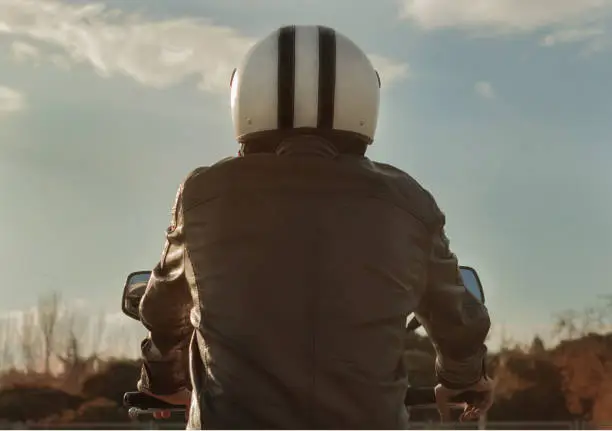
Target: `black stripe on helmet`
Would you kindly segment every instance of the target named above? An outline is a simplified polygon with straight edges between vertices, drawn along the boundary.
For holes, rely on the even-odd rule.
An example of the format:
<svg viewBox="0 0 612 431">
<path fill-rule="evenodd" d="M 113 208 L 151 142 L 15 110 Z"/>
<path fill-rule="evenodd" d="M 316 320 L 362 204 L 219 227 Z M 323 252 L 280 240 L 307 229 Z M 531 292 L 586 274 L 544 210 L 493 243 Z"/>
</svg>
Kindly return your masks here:
<svg viewBox="0 0 612 431">
<path fill-rule="evenodd" d="M 336 84 L 336 34 L 334 30 L 328 27 L 318 26 L 319 42 L 319 77 L 318 100 L 318 108 L 317 127 L 324 129 L 332 129 L 334 121 L 335 88 Z"/>
<path fill-rule="evenodd" d="M 277 115 L 278 129 L 291 129 L 294 125 L 294 109 L 295 87 L 295 50 L 296 30 L 295 26 L 287 26 L 279 29 L 278 50 L 278 108 Z"/>
</svg>

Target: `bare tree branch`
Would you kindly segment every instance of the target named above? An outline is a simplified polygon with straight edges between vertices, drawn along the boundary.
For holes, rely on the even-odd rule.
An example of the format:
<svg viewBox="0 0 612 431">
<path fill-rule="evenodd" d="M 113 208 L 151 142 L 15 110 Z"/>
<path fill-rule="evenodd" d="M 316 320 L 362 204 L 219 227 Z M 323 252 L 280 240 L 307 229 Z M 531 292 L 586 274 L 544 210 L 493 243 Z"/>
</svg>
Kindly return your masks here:
<svg viewBox="0 0 612 431">
<path fill-rule="evenodd" d="M 106 315 L 102 312 L 97 314 L 98 315 L 93 325 L 90 325 L 90 354 L 97 357 L 100 353 L 100 349 L 106 330 Z"/>
<path fill-rule="evenodd" d="M 578 313 L 574 310 L 567 310 L 562 312 L 558 313 L 554 316 L 554 327 L 552 333 L 554 337 L 557 337 L 569 339 L 574 339 L 579 332 L 578 325 Z"/>
<path fill-rule="evenodd" d="M 83 310 L 73 309 L 64 313 L 61 322 L 61 335 L 57 334 L 62 341 L 62 354 L 58 353 L 57 357 L 63 366 L 63 374 L 64 384 L 67 389 L 74 390 L 78 390 L 84 378 L 94 370 L 98 359 L 98 351 L 104 334 L 106 321 L 104 315 L 100 314 L 97 319 L 92 320 L 90 315 L 86 314 Z"/>
<path fill-rule="evenodd" d="M 20 333 L 20 344 L 23 364 L 27 372 L 28 371 L 33 371 L 36 369 L 39 356 L 39 341 L 38 332 L 36 326 L 36 314 L 33 310 L 22 313 Z"/>
<path fill-rule="evenodd" d="M 13 336 L 14 326 L 14 320 L 10 317 L 6 317 L 0 320 L 0 371 L 4 371 L 15 366 L 15 353 L 13 348 L 15 340 Z"/>
<path fill-rule="evenodd" d="M 62 316 L 61 323 L 61 334 L 58 334 L 59 340 L 61 344 L 61 354 L 58 350 L 57 355 L 62 362 L 72 362 L 81 355 L 82 347 L 83 334 L 85 330 L 84 326 L 85 320 L 82 315 L 74 310 L 65 310 Z"/>
<path fill-rule="evenodd" d="M 44 346 L 44 372 L 48 374 L 50 371 L 50 362 L 51 356 L 54 352 L 55 344 L 55 333 L 59 317 L 60 295 L 56 292 L 51 293 L 51 294 L 41 297 L 38 302 L 38 306 L 37 310 L 39 327 L 42 335 Z"/>
</svg>

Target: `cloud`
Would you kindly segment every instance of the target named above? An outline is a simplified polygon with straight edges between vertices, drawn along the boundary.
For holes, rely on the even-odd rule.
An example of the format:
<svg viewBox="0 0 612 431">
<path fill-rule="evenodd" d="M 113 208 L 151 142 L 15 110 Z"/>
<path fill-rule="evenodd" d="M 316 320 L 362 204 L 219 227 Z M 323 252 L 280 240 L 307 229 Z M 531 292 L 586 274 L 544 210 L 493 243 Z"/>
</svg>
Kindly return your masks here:
<svg viewBox="0 0 612 431">
<path fill-rule="evenodd" d="M 545 46 L 552 46 L 558 43 L 578 42 L 589 39 L 596 36 L 599 36 L 605 33 L 605 30 L 600 27 L 596 27 L 592 28 L 559 30 L 551 33 L 541 39 L 541 44 Z"/>
<path fill-rule="evenodd" d="M 612 7 L 612 0 L 532 0 L 528 1 L 506 0 L 403 0 L 401 13 L 402 17 L 414 20 L 424 27 L 430 29 L 447 27 L 464 28 L 489 28 L 493 30 L 509 32 L 530 32 L 545 27 L 563 24 L 574 24 L 589 21 L 598 20 L 602 13 L 610 14 Z"/>
<path fill-rule="evenodd" d="M 550 32 L 543 40 L 542 46 L 552 46 L 558 43 L 577 42 L 601 38 L 606 32 L 603 28 L 612 16 L 612 0 L 532 0 L 528 1 L 512 0 L 401 0 L 400 17 L 412 21 L 428 31 L 445 28 L 453 28 L 476 33 L 490 35 L 530 34 L 538 32 Z"/>
<path fill-rule="evenodd" d="M 237 29 L 216 24 L 209 19 L 177 18 L 162 20 L 149 20 L 140 15 L 126 13 L 116 9 L 110 9 L 99 3 L 81 5 L 65 3 L 54 0 L 1 0 L 0 5 L 0 32 L 41 42 L 62 51 L 69 62 L 89 64 L 102 77 L 118 75 L 128 76 L 144 85 L 160 88 L 171 86 L 191 77 L 197 77 L 199 89 L 215 93 L 227 93 L 230 73 L 254 42 L 253 38 L 241 34 Z M 392 83 L 404 77 L 407 69 L 404 64 L 375 55 L 381 74 L 387 82 Z M 67 62 L 54 57 L 53 63 L 61 67 L 67 68 Z"/>
<path fill-rule="evenodd" d="M 474 89 L 475 93 L 480 97 L 484 99 L 491 100 L 497 98 L 493 87 L 490 82 L 484 81 L 480 81 L 474 84 Z"/>
<path fill-rule="evenodd" d="M 381 56 L 374 54 L 369 55 L 370 60 L 381 76 L 381 84 L 382 88 L 389 86 L 406 79 L 410 76 L 410 70 L 408 64 L 400 62 Z"/>
<path fill-rule="evenodd" d="M 551 32 L 540 39 L 540 45 L 546 47 L 550 47 L 561 44 L 585 42 L 589 42 L 588 45 L 589 50 L 594 51 L 600 50 L 604 48 L 608 45 L 605 28 L 598 26 L 582 28 L 575 28 L 563 29 Z"/>
<path fill-rule="evenodd" d="M 66 56 L 58 53 L 53 53 L 43 57 L 40 48 L 29 43 L 24 42 L 18 39 L 11 44 L 11 51 L 12 57 L 17 63 L 32 62 L 38 65 L 42 59 L 48 60 L 51 64 L 60 69 L 65 70 L 70 70 L 70 62 Z"/>
<path fill-rule="evenodd" d="M 109 77 L 118 74 L 128 76 L 145 85 L 161 88 L 178 83 L 190 76 L 199 76 L 199 88 L 208 91 L 226 90 L 231 72 L 236 62 L 250 46 L 252 41 L 229 27 L 214 25 L 210 21 L 187 18 L 161 21 L 148 21 L 137 15 L 129 15 L 117 10 L 111 10 L 102 4 L 77 5 L 48 0 L 1 0 L 0 5 L 0 31 L 16 36 L 27 37 L 61 49 L 72 63 L 88 63 L 100 76 Z"/>
<path fill-rule="evenodd" d="M 14 89 L 4 86 L 0 86 L 0 117 L 3 114 L 16 112 L 24 110 L 26 106 L 25 97 L 23 94 Z"/>
<path fill-rule="evenodd" d="M 71 66 L 70 61 L 67 57 L 60 54 L 53 54 L 49 56 L 49 59 L 52 64 L 58 68 L 66 71 L 71 69 Z"/>
<path fill-rule="evenodd" d="M 14 41 L 11 45 L 11 52 L 13 57 L 16 61 L 21 62 L 34 59 L 38 59 L 40 55 L 40 52 L 38 48 L 30 44 L 20 41 Z"/>
</svg>

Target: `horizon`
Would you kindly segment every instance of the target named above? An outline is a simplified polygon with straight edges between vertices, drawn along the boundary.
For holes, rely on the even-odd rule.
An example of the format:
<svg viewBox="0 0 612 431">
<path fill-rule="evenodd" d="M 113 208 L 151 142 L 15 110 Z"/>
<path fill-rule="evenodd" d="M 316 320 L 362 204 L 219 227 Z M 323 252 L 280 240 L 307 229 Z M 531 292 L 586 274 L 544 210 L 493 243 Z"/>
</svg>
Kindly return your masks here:
<svg viewBox="0 0 612 431">
<path fill-rule="evenodd" d="M 95 309 L 80 301 L 71 304 L 63 304 L 57 321 L 51 358 L 51 370 L 55 372 L 61 369 L 58 357 L 66 354 L 69 342 L 70 330 L 75 330 L 80 355 L 84 358 L 94 356 L 102 360 L 124 359 L 135 360 L 140 359 L 140 342 L 148 331 L 138 322 L 129 318 L 120 312 L 108 313 L 97 313 Z M 4 360 L 0 366 L 0 373 L 13 368 L 42 371 L 44 358 L 41 332 L 35 306 L 27 310 L 0 316 L 0 355 Z M 540 338 L 546 350 L 551 351 L 558 347 L 562 342 L 584 338 L 591 334 L 612 334 L 608 326 L 608 331 L 596 330 L 592 331 L 586 330 L 582 332 L 579 327 L 574 336 L 553 336 L 549 333 L 533 333 L 530 339 L 518 339 L 507 333 L 503 334 L 505 328 L 493 328 L 492 335 L 493 342 L 487 342 L 489 353 L 494 355 L 506 350 L 518 349 L 528 351 L 535 337 Z M 34 336 L 30 335 L 30 341 L 36 363 L 27 365 L 22 356 L 21 347 L 22 338 L 20 329 L 23 322 L 24 314 L 29 312 L 37 331 Z M 421 328 L 414 332 L 420 336 L 427 337 L 425 331 Z M 76 317 L 76 326 L 68 326 L 67 321 Z M 9 354 L 8 360 L 2 355 Z"/>
<path fill-rule="evenodd" d="M 447 235 L 461 265 L 474 266 L 483 282 L 494 334 L 503 328 L 512 336 L 527 343 L 537 332 L 544 338 L 556 313 L 600 305 L 602 296 L 610 291 L 612 226 L 612 175 L 609 170 L 612 103 L 612 89 L 608 83 L 612 70 L 612 1 L 535 0 L 528 5 L 514 0 L 490 0 L 486 9 L 466 0 L 381 0 L 375 4 L 340 0 L 332 4 L 318 0 L 263 0 L 254 4 L 238 0 L 169 2 L 160 0 L 103 1 L 67 0 L 3 0 L 0 4 L 0 180 L 1 257 L 5 285 L 0 294 L 0 314 L 8 315 L 34 306 L 41 295 L 56 290 L 69 301 L 82 301 L 109 315 L 117 313 L 124 279 L 130 271 L 153 268 L 160 256 L 177 186 L 193 168 L 236 154 L 229 111 L 229 76 L 252 42 L 285 23 L 328 25 L 352 39 L 367 52 L 382 77 L 381 111 L 376 138 L 368 157 L 404 169 L 432 192 L 447 217 Z"/>
</svg>

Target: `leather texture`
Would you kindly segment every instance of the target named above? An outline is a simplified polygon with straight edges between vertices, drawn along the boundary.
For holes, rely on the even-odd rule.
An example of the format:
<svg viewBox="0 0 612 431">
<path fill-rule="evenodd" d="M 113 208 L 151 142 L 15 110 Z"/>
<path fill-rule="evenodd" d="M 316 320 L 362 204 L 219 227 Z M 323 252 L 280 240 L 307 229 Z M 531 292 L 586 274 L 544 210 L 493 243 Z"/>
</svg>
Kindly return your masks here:
<svg viewBox="0 0 612 431">
<path fill-rule="evenodd" d="M 357 156 L 342 156 L 327 142 L 307 135 L 285 141 L 275 154 L 255 154 L 225 159 L 214 165 L 194 170 L 179 188 L 161 261 L 155 268 L 140 307 L 142 321 L 151 333 L 142 343 L 143 365 L 141 384 L 154 394 L 171 394 L 187 386 L 194 390 L 189 429 L 406 429 L 409 420 L 403 403 L 408 384 L 404 350 L 407 317 L 414 311 L 426 329 L 438 353 L 435 369 L 441 382 L 454 388 L 466 387 L 481 378 L 486 350 L 484 343 L 490 324 L 487 310 L 463 286 L 456 257 L 451 251 L 444 230 L 445 219 L 432 196 L 409 175 L 394 167 Z"/>
</svg>

